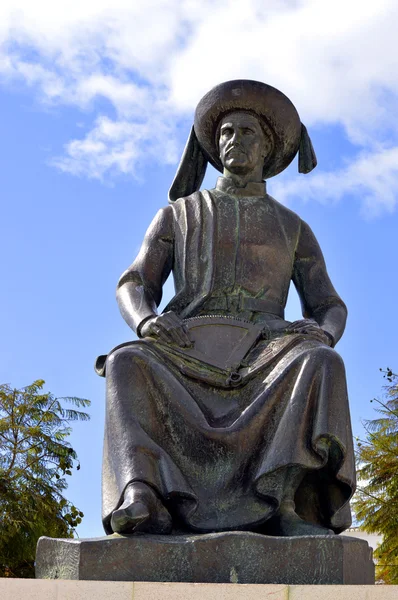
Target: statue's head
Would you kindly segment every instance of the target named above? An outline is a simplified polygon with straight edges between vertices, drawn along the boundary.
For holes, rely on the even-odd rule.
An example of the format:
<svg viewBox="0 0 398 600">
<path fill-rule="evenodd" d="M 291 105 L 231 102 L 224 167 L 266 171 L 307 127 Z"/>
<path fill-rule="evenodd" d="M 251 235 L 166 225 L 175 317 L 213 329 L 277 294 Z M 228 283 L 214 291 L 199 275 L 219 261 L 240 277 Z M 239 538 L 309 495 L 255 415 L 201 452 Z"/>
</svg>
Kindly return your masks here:
<svg viewBox="0 0 398 600">
<path fill-rule="evenodd" d="M 250 80 L 238 80 L 225 82 L 213 88 L 201 99 L 196 108 L 194 122 L 181 162 L 169 193 L 170 201 L 198 190 L 203 180 L 208 161 L 221 172 L 244 174 L 242 170 L 252 169 L 262 161 L 263 168 L 259 170 L 259 178 L 268 179 L 283 171 L 299 152 L 299 172 L 308 174 L 316 165 L 316 158 L 308 135 L 292 102 L 281 92 L 275 88 L 264 83 Z"/>
<path fill-rule="evenodd" d="M 254 115 L 246 111 L 233 111 L 222 118 L 217 128 L 216 137 L 216 143 L 218 146 L 220 160 L 224 170 L 224 174 L 228 173 L 233 173 L 239 175 L 245 175 L 252 172 L 258 172 L 262 175 L 264 165 L 272 150 L 272 140 L 268 131 L 266 131 L 261 121 Z"/>
</svg>

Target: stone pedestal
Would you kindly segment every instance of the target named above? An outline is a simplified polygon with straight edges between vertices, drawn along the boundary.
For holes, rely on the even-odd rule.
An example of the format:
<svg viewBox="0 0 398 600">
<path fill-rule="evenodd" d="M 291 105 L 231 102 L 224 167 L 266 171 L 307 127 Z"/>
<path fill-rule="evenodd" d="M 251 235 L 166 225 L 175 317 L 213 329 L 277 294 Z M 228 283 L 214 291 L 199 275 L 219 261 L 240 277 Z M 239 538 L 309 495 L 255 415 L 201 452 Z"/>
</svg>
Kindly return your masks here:
<svg viewBox="0 0 398 600">
<path fill-rule="evenodd" d="M 366 541 L 346 536 L 273 537 L 247 532 L 226 532 L 202 535 L 172 536 L 137 535 L 131 536 L 114 535 L 95 539 L 55 539 L 44 537 L 39 539 L 36 558 L 36 578 L 52 579 L 166 582 L 187 582 L 306 585 L 311 584 L 374 584 L 374 567 L 371 550 Z"/>
</svg>

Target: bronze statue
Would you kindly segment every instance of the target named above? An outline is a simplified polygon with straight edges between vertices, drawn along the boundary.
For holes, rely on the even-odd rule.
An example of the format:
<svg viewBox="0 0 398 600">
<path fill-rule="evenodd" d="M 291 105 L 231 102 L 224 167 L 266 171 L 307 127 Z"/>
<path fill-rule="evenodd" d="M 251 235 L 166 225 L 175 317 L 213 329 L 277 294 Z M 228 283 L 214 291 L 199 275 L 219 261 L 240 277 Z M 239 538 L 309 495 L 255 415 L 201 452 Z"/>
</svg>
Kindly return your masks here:
<svg viewBox="0 0 398 600">
<path fill-rule="evenodd" d="M 295 214 L 267 194 L 264 180 L 282 172 L 299 151 L 299 172 L 308 173 L 317 163 L 309 136 L 290 100 L 275 88 L 259 82 L 240 80 L 223 83 L 209 92 L 198 104 L 193 128 L 171 190 L 169 205 L 158 212 L 148 231 L 138 257 L 119 280 L 117 298 L 123 317 L 141 339 L 121 345 L 97 361 L 97 371 L 107 379 L 107 405 L 103 473 L 103 520 L 106 533 L 158 533 L 245 530 L 284 536 L 335 534 L 351 525 L 349 500 L 355 488 L 354 460 L 344 364 L 334 349 L 344 330 L 347 310 L 329 279 L 321 251 L 310 227 Z M 304 319 L 291 323 L 283 318 L 291 279 L 300 295 Z M 171 272 L 174 277 L 175 295 L 161 315 L 157 315 L 163 285 Z M 199 191 L 209 161 L 222 173 L 214 189 Z"/>
</svg>

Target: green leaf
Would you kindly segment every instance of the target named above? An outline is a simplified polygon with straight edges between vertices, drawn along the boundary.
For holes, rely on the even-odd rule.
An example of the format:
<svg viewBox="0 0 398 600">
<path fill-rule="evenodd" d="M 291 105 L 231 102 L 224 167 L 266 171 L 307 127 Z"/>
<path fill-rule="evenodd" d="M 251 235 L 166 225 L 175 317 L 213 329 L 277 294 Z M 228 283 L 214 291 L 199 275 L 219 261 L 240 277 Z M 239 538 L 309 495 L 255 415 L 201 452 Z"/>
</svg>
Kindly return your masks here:
<svg viewBox="0 0 398 600">
<path fill-rule="evenodd" d="M 398 376 L 388 367 L 383 373 L 389 382 L 383 389 L 384 395 L 383 399 L 373 399 L 378 405 L 375 410 L 381 417 L 364 422 L 365 434 L 365 439 L 357 444 L 356 450 L 358 469 L 357 473 L 359 481 L 365 482 L 363 486 L 359 486 L 353 506 L 358 520 L 365 531 L 382 535 L 384 540 L 375 551 L 375 557 L 377 561 L 377 577 L 379 581 L 390 584 L 398 584 Z"/>
<path fill-rule="evenodd" d="M 66 499 L 63 494 L 67 487 L 63 474 L 72 475 L 72 468 L 78 456 L 68 441 L 71 430 L 69 423 L 76 420 L 85 421 L 90 417 L 77 409 L 91 405 L 88 400 L 73 397 L 57 398 L 50 393 L 43 393 L 44 380 L 37 380 L 30 385 L 17 391 L 8 384 L 0 384 L 0 577 L 34 577 L 34 562 L 37 539 L 43 535 L 54 537 L 73 537 L 74 529 L 81 521 L 83 514 Z M 72 409 L 64 404 L 73 405 Z"/>
</svg>

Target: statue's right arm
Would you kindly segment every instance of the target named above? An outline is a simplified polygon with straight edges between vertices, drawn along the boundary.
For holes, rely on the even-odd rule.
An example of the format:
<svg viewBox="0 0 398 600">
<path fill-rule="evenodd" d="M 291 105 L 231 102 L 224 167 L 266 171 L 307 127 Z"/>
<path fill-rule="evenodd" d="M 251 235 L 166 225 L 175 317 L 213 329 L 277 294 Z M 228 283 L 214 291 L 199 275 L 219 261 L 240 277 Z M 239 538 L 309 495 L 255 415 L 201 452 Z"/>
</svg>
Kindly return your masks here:
<svg viewBox="0 0 398 600">
<path fill-rule="evenodd" d="M 117 287 L 117 299 L 122 316 L 130 327 L 140 336 L 140 330 L 143 324 L 151 318 L 157 316 L 157 309 L 162 299 L 162 288 L 172 269 L 174 245 L 174 235 L 173 212 L 171 206 L 160 209 L 148 229 L 139 253 L 137 257 L 129 268 L 122 274 Z"/>
</svg>

